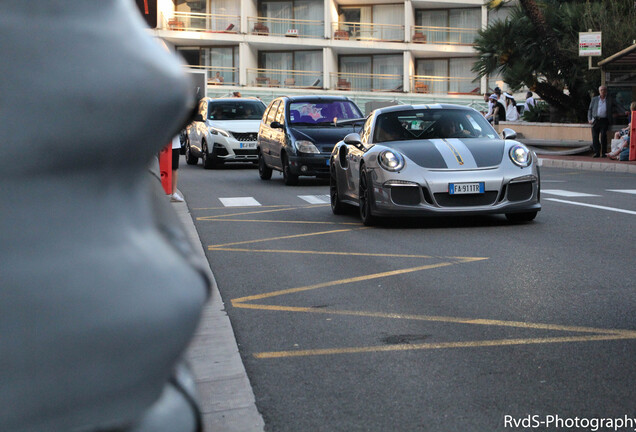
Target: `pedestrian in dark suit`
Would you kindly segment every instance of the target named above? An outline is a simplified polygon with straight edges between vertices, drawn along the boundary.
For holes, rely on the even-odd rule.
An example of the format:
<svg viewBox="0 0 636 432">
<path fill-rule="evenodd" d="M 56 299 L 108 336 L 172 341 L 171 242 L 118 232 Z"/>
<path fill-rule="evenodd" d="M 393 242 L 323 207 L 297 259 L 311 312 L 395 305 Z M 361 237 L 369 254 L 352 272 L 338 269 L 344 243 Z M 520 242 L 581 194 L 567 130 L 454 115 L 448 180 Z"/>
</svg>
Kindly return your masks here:
<svg viewBox="0 0 636 432">
<path fill-rule="evenodd" d="M 599 96 L 593 97 L 588 109 L 588 121 L 592 126 L 592 145 L 594 154 L 593 158 L 606 157 L 605 154 L 607 147 L 607 134 L 609 126 L 612 124 L 613 117 L 616 111 L 616 107 L 608 96 L 607 86 L 600 85 L 599 90 Z"/>
</svg>

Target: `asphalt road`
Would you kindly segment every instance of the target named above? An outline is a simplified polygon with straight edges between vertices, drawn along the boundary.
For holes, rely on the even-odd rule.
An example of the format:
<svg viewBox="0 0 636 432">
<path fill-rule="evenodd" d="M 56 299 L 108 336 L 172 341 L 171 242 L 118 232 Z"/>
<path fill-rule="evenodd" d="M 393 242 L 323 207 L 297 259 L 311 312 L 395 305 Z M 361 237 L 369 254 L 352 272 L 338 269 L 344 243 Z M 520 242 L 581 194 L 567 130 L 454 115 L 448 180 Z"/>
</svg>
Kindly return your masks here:
<svg viewBox="0 0 636 432">
<path fill-rule="evenodd" d="M 276 171 L 271 181 L 260 181 L 257 170 L 246 164 L 209 171 L 181 162 L 179 188 L 186 198 L 234 328 L 241 353 L 268 431 L 441 431 L 570 430 L 578 416 L 580 426 L 593 425 L 594 419 L 636 418 L 636 261 L 634 257 L 636 210 L 636 175 L 542 168 L 542 210 L 532 224 L 510 225 L 503 216 L 422 220 L 391 220 L 378 227 L 364 228 L 355 214 L 334 217 L 328 205 L 328 182 L 304 177 L 298 187 L 286 187 Z"/>
</svg>

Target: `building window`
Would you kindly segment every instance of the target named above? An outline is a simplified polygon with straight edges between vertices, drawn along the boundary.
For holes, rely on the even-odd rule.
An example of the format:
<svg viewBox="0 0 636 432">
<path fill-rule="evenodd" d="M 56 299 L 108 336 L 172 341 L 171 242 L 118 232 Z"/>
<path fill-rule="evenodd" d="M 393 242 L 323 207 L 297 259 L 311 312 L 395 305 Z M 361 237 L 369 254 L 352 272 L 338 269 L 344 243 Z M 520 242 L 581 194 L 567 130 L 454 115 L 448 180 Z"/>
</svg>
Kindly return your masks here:
<svg viewBox="0 0 636 432">
<path fill-rule="evenodd" d="M 403 57 L 400 53 L 399 55 L 362 55 L 346 56 L 344 55 L 339 57 L 339 71 L 341 75 L 341 79 L 347 79 L 351 84 L 353 89 L 367 91 L 377 90 L 398 91 L 402 90 L 403 72 Z"/>
</svg>

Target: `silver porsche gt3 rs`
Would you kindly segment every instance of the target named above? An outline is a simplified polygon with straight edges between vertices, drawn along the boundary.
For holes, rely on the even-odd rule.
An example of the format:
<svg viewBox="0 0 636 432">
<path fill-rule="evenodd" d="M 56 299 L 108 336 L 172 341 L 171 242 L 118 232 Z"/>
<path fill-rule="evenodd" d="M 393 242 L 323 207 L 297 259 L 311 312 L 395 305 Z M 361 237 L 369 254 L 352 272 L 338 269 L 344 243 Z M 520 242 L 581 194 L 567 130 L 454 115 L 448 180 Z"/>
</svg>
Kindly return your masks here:
<svg viewBox="0 0 636 432">
<path fill-rule="evenodd" d="M 541 209 L 539 168 L 536 154 L 514 139 L 516 135 L 511 129 L 503 129 L 503 140 L 479 112 L 469 107 L 445 104 L 411 106 L 401 105 L 374 110 L 367 119 L 359 133 L 349 134 L 334 147 L 330 159 L 330 187 L 331 207 L 334 214 L 342 214 L 348 204 L 358 206 L 363 224 L 370 225 L 381 216 L 424 216 L 490 214 L 504 214 L 512 222 L 528 222 L 533 220 Z"/>
</svg>

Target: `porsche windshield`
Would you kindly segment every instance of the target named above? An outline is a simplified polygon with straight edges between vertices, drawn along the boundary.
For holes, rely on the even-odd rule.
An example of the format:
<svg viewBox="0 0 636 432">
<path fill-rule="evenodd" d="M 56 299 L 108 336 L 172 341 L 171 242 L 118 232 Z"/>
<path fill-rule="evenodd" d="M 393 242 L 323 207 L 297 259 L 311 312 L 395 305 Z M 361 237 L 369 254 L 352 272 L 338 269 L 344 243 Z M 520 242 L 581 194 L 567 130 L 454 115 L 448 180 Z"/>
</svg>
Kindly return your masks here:
<svg viewBox="0 0 636 432">
<path fill-rule="evenodd" d="M 374 143 L 382 142 L 424 139 L 469 138 L 479 138 L 498 139 L 497 133 L 481 114 L 472 110 L 446 109 L 423 109 L 419 110 L 396 111 L 379 114 L 375 122 L 374 135 Z"/>
<path fill-rule="evenodd" d="M 335 117 L 339 120 L 355 119 L 363 117 L 357 106 L 350 101 L 342 100 L 334 101 L 302 102 L 291 102 L 289 108 L 289 123 L 292 125 L 305 125 L 309 126 L 316 125 L 324 125 L 333 123 Z"/>
<path fill-rule="evenodd" d="M 256 101 L 228 101 L 210 102 L 208 109 L 208 118 L 212 120 L 261 120 L 265 108 L 263 104 L 255 100 Z"/>
</svg>

